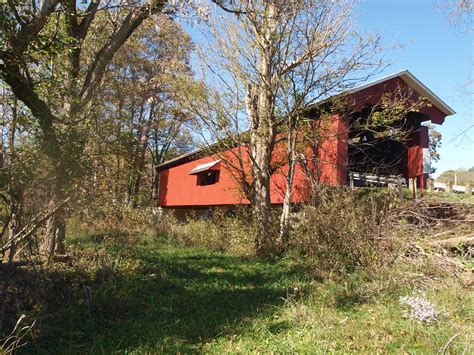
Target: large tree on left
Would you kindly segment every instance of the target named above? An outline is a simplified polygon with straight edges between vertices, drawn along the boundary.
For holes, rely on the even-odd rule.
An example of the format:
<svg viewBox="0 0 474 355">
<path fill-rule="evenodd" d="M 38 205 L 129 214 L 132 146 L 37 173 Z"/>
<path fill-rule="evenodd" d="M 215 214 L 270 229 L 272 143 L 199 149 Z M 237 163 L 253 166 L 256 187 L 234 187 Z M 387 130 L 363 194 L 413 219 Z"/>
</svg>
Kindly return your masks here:
<svg viewBox="0 0 474 355">
<path fill-rule="evenodd" d="M 52 208 L 61 205 L 71 191 L 81 173 L 82 166 L 81 160 L 86 134 L 86 118 L 93 106 L 95 93 L 101 84 L 108 65 L 116 53 L 145 19 L 164 10 L 167 0 L 128 1 L 122 0 L 109 1 L 43 0 L 7 0 L 0 3 L 0 74 L 3 81 L 8 84 L 16 98 L 22 101 L 31 112 L 34 119 L 34 125 L 43 150 L 50 163 L 51 173 L 51 189 L 49 199 Z M 59 208 L 48 221 L 42 249 L 47 256 L 64 253 L 65 221 L 64 208 Z M 91 41 L 94 45 L 85 45 L 85 41 Z M 92 37 L 89 33 L 93 27 L 94 31 Z"/>
</svg>

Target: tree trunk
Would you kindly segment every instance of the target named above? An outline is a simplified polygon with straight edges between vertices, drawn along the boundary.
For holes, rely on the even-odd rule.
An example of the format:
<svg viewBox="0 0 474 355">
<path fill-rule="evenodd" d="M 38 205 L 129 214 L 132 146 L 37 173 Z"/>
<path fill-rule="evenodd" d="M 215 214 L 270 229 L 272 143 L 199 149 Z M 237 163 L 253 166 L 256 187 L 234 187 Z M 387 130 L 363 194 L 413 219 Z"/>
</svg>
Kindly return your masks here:
<svg viewBox="0 0 474 355">
<path fill-rule="evenodd" d="M 138 199 L 140 191 L 141 183 L 143 175 L 145 171 L 145 164 L 146 152 L 148 144 L 148 139 L 149 129 L 151 121 L 151 117 L 148 126 L 145 132 L 141 138 L 141 145 L 139 153 L 137 157 L 136 156 L 135 177 L 133 187 L 131 202 L 131 207 L 136 208 L 138 205 Z"/>
<path fill-rule="evenodd" d="M 257 255 L 264 256 L 275 256 L 279 253 L 273 229 L 271 203 L 270 196 L 271 160 L 273 151 L 275 118 L 274 116 L 275 98 L 273 90 L 275 86 L 274 77 L 274 47 L 273 38 L 276 28 L 277 6 L 272 0 L 266 4 L 264 27 L 255 31 L 260 47 L 260 58 L 258 68 L 259 74 L 257 84 L 248 84 L 248 94 L 246 103 L 251 135 L 250 139 L 254 192 L 254 214 L 256 225 L 255 247 Z"/>
<path fill-rule="evenodd" d="M 133 166 L 134 174 L 132 184 L 130 191 L 131 196 L 130 197 L 129 204 L 132 208 L 136 208 L 138 205 L 138 201 L 143 175 L 145 171 L 146 155 L 148 144 L 149 135 L 155 112 L 155 107 L 153 103 L 149 108 L 147 118 L 143 118 L 145 111 L 144 103 L 142 103 L 139 110 L 139 125 L 140 125 L 138 137 L 140 144 L 137 149 L 133 158 Z M 133 122 L 133 115 L 132 120 Z"/>
<path fill-rule="evenodd" d="M 261 93 L 254 94 L 255 90 L 249 85 L 247 104 L 247 110 L 251 125 L 251 148 L 250 150 L 252 163 L 254 204 L 253 208 L 256 226 L 255 246 L 257 255 L 264 256 L 272 256 L 278 253 L 276 249 L 275 240 L 273 236 L 270 190 L 271 169 L 270 164 L 273 147 L 274 134 L 273 131 L 272 121 L 268 115 L 268 108 L 271 103 L 267 97 L 261 100 Z M 262 93 L 266 96 L 266 92 Z M 261 92 L 265 90 L 258 90 Z"/>
<path fill-rule="evenodd" d="M 293 121 L 291 117 L 287 119 L 289 119 L 287 143 L 287 151 L 288 171 L 286 179 L 286 186 L 285 193 L 280 221 L 280 245 L 283 250 L 287 248 L 288 243 L 290 236 L 290 220 L 291 204 L 292 186 L 294 174 L 296 159 L 296 150 L 297 134 L 295 126 Z"/>
<path fill-rule="evenodd" d="M 13 262 L 18 244 L 12 238 L 22 229 L 23 214 L 24 188 L 21 183 L 17 180 L 15 175 L 11 175 L 10 178 L 9 185 L 10 219 L 8 225 L 8 240 L 12 240 L 9 249 L 5 252 L 7 253 L 6 258 L 9 263 Z M 17 98 L 14 98 L 12 105 L 12 119 L 8 134 L 9 138 L 8 143 L 10 149 L 9 168 L 12 173 L 14 172 L 13 166 L 17 163 L 16 150 L 16 143 L 15 141 L 17 132 L 18 114 L 18 103 Z M 3 167 L 3 160 L 1 163 L 0 167 Z"/>
<path fill-rule="evenodd" d="M 156 165 L 154 162 L 152 165 L 152 173 L 151 194 L 151 200 L 154 208 L 158 205 L 159 201 L 159 191 L 160 177 L 159 173 L 157 173 L 156 169 Z"/>
<path fill-rule="evenodd" d="M 138 171 L 136 175 L 133 187 L 132 198 L 131 203 L 131 207 L 134 208 L 138 207 L 140 188 L 141 185 L 142 171 Z"/>
<path fill-rule="evenodd" d="M 10 190 L 10 218 L 8 232 L 8 241 L 12 240 L 15 235 L 22 229 L 23 205 L 23 199 L 24 195 L 23 190 L 20 186 L 12 186 Z M 6 252 L 7 254 L 5 258 L 9 263 L 13 262 L 16 253 L 17 247 L 17 243 L 13 240 Z"/>
<path fill-rule="evenodd" d="M 65 211 L 65 207 L 61 206 L 47 221 L 45 234 L 40 247 L 41 254 L 49 260 L 56 254 L 65 254 L 65 242 L 66 230 Z M 53 210 L 64 201 L 64 195 L 60 183 L 58 183 L 53 190 L 49 202 L 49 209 Z"/>
<path fill-rule="evenodd" d="M 259 255 L 265 253 L 265 247 L 268 241 L 268 229 L 270 209 L 269 187 L 269 182 L 264 171 L 268 166 L 265 157 L 267 154 L 262 143 L 263 138 L 258 133 L 259 122 L 260 124 L 258 105 L 258 96 L 254 86 L 249 85 L 247 89 L 247 97 L 246 104 L 248 119 L 250 124 L 251 140 L 250 152 L 252 165 L 253 180 L 253 212 L 256 225 L 255 246 L 256 253 Z"/>
<path fill-rule="evenodd" d="M 269 149 L 266 149 L 265 144 L 258 144 L 254 156 L 256 168 L 254 170 L 254 193 L 255 199 L 254 212 L 257 230 L 257 234 L 255 237 L 256 251 L 258 255 L 265 256 L 270 256 L 276 254 L 272 231 L 272 216 L 271 211 L 270 188 L 269 157 Z"/>
<path fill-rule="evenodd" d="M 286 249 L 289 240 L 290 234 L 290 223 L 289 219 L 291 210 L 291 191 L 292 177 L 288 175 L 286 180 L 286 188 L 283 202 L 282 211 L 280 219 L 280 246 L 282 249 Z M 291 166 L 289 170 L 292 170 Z M 288 174 L 293 174 L 290 172 Z"/>
</svg>

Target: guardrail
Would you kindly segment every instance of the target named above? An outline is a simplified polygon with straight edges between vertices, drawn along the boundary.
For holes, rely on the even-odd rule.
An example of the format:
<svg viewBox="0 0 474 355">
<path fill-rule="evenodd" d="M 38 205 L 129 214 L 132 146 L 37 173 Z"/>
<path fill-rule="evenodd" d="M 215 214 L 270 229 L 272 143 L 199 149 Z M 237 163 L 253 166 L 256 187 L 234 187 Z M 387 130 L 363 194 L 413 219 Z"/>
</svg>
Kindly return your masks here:
<svg viewBox="0 0 474 355">
<path fill-rule="evenodd" d="M 361 186 L 360 183 L 367 184 L 372 184 L 380 186 L 384 186 L 391 185 L 400 188 L 407 187 L 406 180 L 400 175 L 389 175 L 385 176 L 372 174 L 367 174 L 355 172 L 348 172 L 349 181 L 349 185 L 353 190 L 356 186 Z M 469 194 L 474 193 L 474 186 L 469 184 L 467 185 L 456 185 L 448 183 L 444 183 L 438 182 L 428 179 L 426 188 L 429 192 L 433 190 L 438 191 L 455 192 Z"/>
<path fill-rule="evenodd" d="M 465 185 L 467 186 L 461 185 L 456 185 L 438 182 L 435 181 L 433 184 L 433 188 L 436 190 L 450 191 L 455 192 L 468 193 L 468 194 L 473 192 L 472 186 L 470 185 Z"/>
<path fill-rule="evenodd" d="M 386 186 L 387 185 L 392 184 L 397 186 L 406 187 L 406 181 L 402 176 L 398 175 L 388 175 L 386 176 L 370 174 L 366 174 L 354 172 L 349 172 L 349 184 L 351 188 L 355 188 L 354 187 L 356 181 Z"/>
</svg>

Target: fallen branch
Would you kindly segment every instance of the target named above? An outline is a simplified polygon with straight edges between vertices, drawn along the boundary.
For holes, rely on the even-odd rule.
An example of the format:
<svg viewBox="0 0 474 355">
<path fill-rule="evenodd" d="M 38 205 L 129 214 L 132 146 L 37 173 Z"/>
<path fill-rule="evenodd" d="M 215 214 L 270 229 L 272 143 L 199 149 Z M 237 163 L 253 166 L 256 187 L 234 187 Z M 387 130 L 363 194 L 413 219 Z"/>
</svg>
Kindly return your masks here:
<svg viewBox="0 0 474 355">
<path fill-rule="evenodd" d="M 69 196 L 56 206 L 48 211 L 44 210 L 37 215 L 32 221 L 11 238 L 8 241 L 2 248 L 2 254 L 4 254 L 13 242 L 18 242 L 29 237 L 48 219 L 52 216 L 63 206 L 70 200 L 71 196 Z"/>
<path fill-rule="evenodd" d="M 429 237 L 431 239 L 437 238 L 444 235 L 449 234 L 455 232 L 453 231 L 455 230 L 451 229 L 449 230 L 448 230 L 434 234 Z"/>
<path fill-rule="evenodd" d="M 446 354 L 446 352 L 451 343 L 459 336 L 460 336 L 460 333 L 457 333 L 453 336 L 452 336 L 444 346 L 443 348 L 438 351 L 438 354 Z"/>
<path fill-rule="evenodd" d="M 427 242 L 425 244 L 429 246 L 436 247 L 440 247 L 444 249 L 449 249 L 449 250 L 462 248 L 463 247 L 470 247 L 474 246 L 474 234 L 470 234 L 465 236 L 452 238 L 443 240 L 439 240 Z"/>
</svg>

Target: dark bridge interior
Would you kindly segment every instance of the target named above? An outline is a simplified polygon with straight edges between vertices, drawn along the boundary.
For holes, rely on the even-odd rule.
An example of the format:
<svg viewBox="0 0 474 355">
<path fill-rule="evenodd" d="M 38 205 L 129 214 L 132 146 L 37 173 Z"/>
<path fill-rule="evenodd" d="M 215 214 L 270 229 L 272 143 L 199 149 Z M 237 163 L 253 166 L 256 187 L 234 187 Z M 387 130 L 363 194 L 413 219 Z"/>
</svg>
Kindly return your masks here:
<svg viewBox="0 0 474 355">
<path fill-rule="evenodd" d="M 374 124 L 373 121 L 369 123 L 371 113 L 377 111 L 373 107 L 368 106 L 358 112 L 354 112 L 351 116 L 349 124 L 348 147 L 348 171 L 353 172 L 383 176 L 392 176 L 403 175 L 405 171 L 404 164 L 405 164 L 406 148 L 410 141 L 411 135 L 425 118 L 422 114 L 414 112 L 409 113 L 401 119 L 389 123 L 391 124 Z"/>
</svg>

